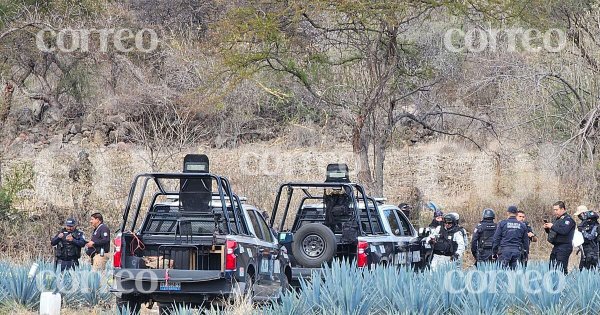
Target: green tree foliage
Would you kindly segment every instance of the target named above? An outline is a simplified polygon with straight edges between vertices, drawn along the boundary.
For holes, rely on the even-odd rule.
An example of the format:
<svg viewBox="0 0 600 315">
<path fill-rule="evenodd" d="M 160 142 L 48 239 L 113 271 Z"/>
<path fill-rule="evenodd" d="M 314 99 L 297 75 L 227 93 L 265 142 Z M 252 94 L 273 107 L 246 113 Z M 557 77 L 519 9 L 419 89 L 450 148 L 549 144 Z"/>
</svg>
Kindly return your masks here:
<svg viewBox="0 0 600 315">
<path fill-rule="evenodd" d="M 421 25 L 446 4 L 441 2 L 387 1 L 313 1 L 258 1 L 230 8 L 226 18 L 217 28 L 220 34 L 221 50 L 226 66 L 240 76 L 286 74 L 292 77 L 335 117 L 352 128 L 351 142 L 358 161 L 358 176 L 360 181 L 368 185 L 374 183 L 374 191 L 381 195 L 383 187 L 383 165 L 385 158 L 385 151 L 390 144 L 392 131 L 398 123 L 415 124 L 431 131 L 463 136 L 463 133 L 449 132 L 434 125 L 441 116 L 458 114 L 419 101 L 419 97 L 434 85 L 439 74 L 426 51 L 431 48 L 420 42 L 415 33 Z M 373 160 L 372 165 L 369 155 L 372 146 Z M 469 113 L 463 116 L 474 119 Z"/>
<path fill-rule="evenodd" d="M 19 163 L 13 166 L 8 173 L 2 179 L 2 184 L 0 188 L 0 219 L 4 220 L 9 219 L 13 219 L 19 216 L 19 211 L 14 207 L 21 200 L 19 194 L 21 192 L 28 189 L 33 189 L 33 184 L 35 173 L 34 173 L 32 164 L 24 162 L 25 163 Z"/>
</svg>

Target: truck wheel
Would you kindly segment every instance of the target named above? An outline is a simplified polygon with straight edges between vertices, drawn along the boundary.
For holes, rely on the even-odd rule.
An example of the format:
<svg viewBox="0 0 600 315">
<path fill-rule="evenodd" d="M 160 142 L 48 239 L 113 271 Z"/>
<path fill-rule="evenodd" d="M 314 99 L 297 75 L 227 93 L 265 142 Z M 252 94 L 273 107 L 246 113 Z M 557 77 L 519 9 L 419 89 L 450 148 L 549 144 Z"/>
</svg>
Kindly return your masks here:
<svg viewBox="0 0 600 315">
<path fill-rule="evenodd" d="M 124 310 L 128 310 L 131 314 L 137 314 L 140 312 L 142 303 L 140 301 L 137 297 L 130 295 L 123 294 L 120 299 L 118 296 L 116 299 L 117 308 L 122 311 Z"/>
<path fill-rule="evenodd" d="M 325 225 L 318 223 L 311 223 L 301 227 L 294 235 L 294 241 L 292 245 L 292 252 L 299 265 L 310 268 L 320 268 L 323 263 L 331 260 L 335 254 L 337 249 L 337 244 L 335 234 Z"/>
</svg>

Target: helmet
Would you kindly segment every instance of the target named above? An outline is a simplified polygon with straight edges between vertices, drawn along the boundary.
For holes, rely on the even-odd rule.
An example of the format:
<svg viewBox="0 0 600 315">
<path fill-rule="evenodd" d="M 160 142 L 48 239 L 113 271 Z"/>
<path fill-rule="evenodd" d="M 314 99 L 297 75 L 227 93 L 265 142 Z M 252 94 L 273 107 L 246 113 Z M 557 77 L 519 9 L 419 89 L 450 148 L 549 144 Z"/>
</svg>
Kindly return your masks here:
<svg viewBox="0 0 600 315">
<path fill-rule="evenodd" d="M 451 212 L 447 214 L 453 217 L 455 222 L 454 223 L 458 224 L 460 220 L 460 217 L 458 213 L 454 212 Z"/>
<path fill-rule="evenodd" d="M 583 221 L 584 221 L 589 219 L 596 220 L 599 218 L 598 214 L 593 211 L 588 211 L 581 213 L 577 216 Z"/>
<path fill-rule="evenodd" d="M 483 219 L 495 219 L 495 214 L 492 208 L 487 208 L 483 210 Z"/>
<path fill-rule="evenodd" d="M 457 221 L 455 215 L 454 217 L 453 213 L 449 213 L 449 214 L 444 215 L 443 219 L 444 221 L 444 223 L 456 224 Z"/>
</svg>

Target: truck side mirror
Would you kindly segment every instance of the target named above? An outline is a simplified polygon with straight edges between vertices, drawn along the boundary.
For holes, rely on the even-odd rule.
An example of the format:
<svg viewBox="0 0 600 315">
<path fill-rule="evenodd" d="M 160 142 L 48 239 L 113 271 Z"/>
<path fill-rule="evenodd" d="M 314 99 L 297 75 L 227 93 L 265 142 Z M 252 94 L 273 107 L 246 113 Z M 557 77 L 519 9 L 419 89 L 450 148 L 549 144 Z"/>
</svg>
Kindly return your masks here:
<svg viewBox="0 0 600 315">
<path fill-rule="evenodd" d="M 426 237 L 430 235 L 430 229 L 428 228 L 419 228 L 419 234 L 418 232 L 419 237 L 423 237 L 422 238 Z"/>
<path fill-rule="evenodd" d="M 293 241 L 293 234 L 288 232 L 280 232 L 278 235 L 278 240 L 279 244 L 283 245 L 292 243 Z"/>
</svg>

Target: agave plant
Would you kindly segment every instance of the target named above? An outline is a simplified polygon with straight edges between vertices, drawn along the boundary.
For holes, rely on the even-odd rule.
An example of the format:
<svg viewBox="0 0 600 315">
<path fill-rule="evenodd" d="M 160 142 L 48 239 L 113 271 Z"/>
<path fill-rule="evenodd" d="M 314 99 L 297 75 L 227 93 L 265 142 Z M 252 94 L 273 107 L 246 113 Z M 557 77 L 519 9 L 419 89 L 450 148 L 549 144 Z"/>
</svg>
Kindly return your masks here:
<svg viewBox="0 0 600 315">
<path fill-rule="evenodd" d="M 569 276 L 573 279 L 568 279 L 565 292 L 562 299 L 568 299 L 573 301 L 573 307 L 583 313 L 588 314 L 596 312 L 600 307 L 600 284 L 598 280 L 600 277 L 600 272 L 597 270 L 584 270 L 572 272 Z"/>
<path fill-rule="evenodd" d="M 306 310 L 310 309 L 306 306 L 306 302 L 304 299 L 300 298 L 300 294 L 293 292 L 289 292 L 281 296 L 278 302 L 271 305 L 261 310 L 256 310 L 255 314 L 274 315 L 284 314 L 293 315 L 298 315 L 311 314 Z"/>
<path fill-rule="evenodd" d="M 130 308 L 129 305 L 124 305 L 126 306 L 119 307 L 115 307 L 115 309 L 111 309 L 110 311 L 105 313 L 105 315 L 113 314 L 120 315 L 138 315 L 139 313 L 139 311 L 135 311 Z"/>
<path fill-rule="evenodd" d="M 461 303 L 462 295 L 461 289 L 466 287 L 464 280 L 464 277 L 460 277 L 460 274 L 456 272 L 458 270 L 456 264 L 443 264 L 435 269 L 424 273 L 424 278 L 420 278 L 422 283 L 434 283 L 431 294 L 434 296 L 438 296 L 440 300 L 439 302 L 442 312 L 446 313 L 452 311 L 453 308 Z"/>
<path fill-rule="evenodd" d="M 600 271 L 575 271 L 566 276 L 550 268 L 546 262 L 532 262 L 524 269 L 521 265 L 514 271 L 501 269 L 495 264 L 479 264 L 476 269 L 467 269 L 464 274 L 455 264 L 444 265 L 432 271 L 416 272 L 407 267 L 381 266 L 371 270 L 358 268 L 353 264 L 343 261 L 334 263 L 314 273 L 311 281 L 300 279 L 301 291 L 282 294 L 278 302 L 258 308 L 249 303 L 240 300 L 220 309 L 204 310 L 204 314 L 349 314 L 500 314 L 582 314 L 595 313 L 600 307 Z M 55 273 L 53 263 L 38 260 L 38 273 L 30 274 L 30 265 L 17 266 L 0 260 L 0 305 L 31 310 L 38 304 L 40 291 L 47 290 L 62 293 L 65 305 L 75 307 L 105 305 L 112 299 L 106 273 L 92 271 L 88 263 L 78 268 L 61 273 Z M 197 310 L 178 304 L 171 312 L 177 315 L 200 314 Z M 129 308 L 117 309 L 113 307 L 105 313 L 127 315 L 134 313 Z M 480 273 L 476 276 L 468 276 L 470 272 Z"/>
<path fill-rule="evenodd" d="M 32 309 L 39 304 L 40 291 L 38 289 L 35 279 L 35 275 L 31 276 L 29 275 L 30 271 L 28 267 L 15 267 L 11 266 L 6 268 L 0 280 L 0 284 L 5 295 L 5 302 L 13 302 L 24 306 L 29 309 Z"/>
<path fill-rule="evenodd" d="M 80 307 L 81 306 L 92 307 L 99 305 L 107 304 L 113 297 L 109 290 L 105 276 L 99 272 L 88 270 L 80 270 L 77 269 L 64 272 L 60 278 L 62 284 L 58 291 L 63 293 L 65 302 L 67 305 Z"/>
<path fill-rule="evenodd" d="M 378 268 L 373 271 L 374 281 L 374 285 L 377 290 L 377 295 L 381 296 L 384 300 L 380 307 L 385 310 L 402 310 L 403 313 L 408 314 L 412 313 L 419 314 L 434 314 L 441 311 L 439 294 L 433 294 L 435 290 L 433 286 L 438 284 L 434 284 L 421 273 L 415 273 L 412 269 L 405 267 L 397 268 L 393 266 L 387 266 L 382 268 Z"/>
<path fill-rule="evenodd" d="M 170 314 L 173 315 L 200 315 L 200 311 L 191 307 L 191 306 L 186 305 L 178 304 L 172 307 Z"/>
</svg>

